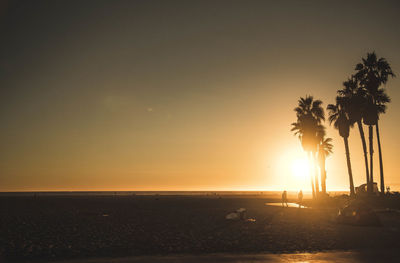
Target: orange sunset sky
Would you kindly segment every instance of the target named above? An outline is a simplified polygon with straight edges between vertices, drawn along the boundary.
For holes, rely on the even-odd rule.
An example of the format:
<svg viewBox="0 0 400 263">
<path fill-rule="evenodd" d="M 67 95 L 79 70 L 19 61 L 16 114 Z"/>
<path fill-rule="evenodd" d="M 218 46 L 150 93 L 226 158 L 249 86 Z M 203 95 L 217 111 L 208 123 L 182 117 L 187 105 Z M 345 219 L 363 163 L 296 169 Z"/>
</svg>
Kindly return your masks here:
<svg viewBox="0 0 400 263">
<path fill-rule="evenodd" d="M 375 51 L 379 57 L 385 57 L 396 74 L 400 76 L 400 4 L 394 1 L 82 1 L 15 2 L 0 4 L 0 191 L 85 190 L 309 190 L 309 179 L 293 174 L 293 163 L 305 157 L 299 141 L 290 131 L 290 124 L 296 120 L 294 109 L 300 96 L 312 95 L 327 104 L 332 103 L 344 80 L 354 72 L 354 67 L 367 52 Z M 399 128 L 400 116 L 400 77 L 388 80 L 387 91 L 392 100 L 380 123 L 386 184 L 394 190 L 400 190 L 398 159 L 400 152 Z M 348 179 L 343 140 L 333 128 L 329 127 L 326 133 L 333 138 L 334 154 L 327 159 L 327 191 L 348 189 Z M 361 142 L 357 130 L 353 128 L 349 139 L 355 186 L 365 182 Z M 375 144 L 375 181 L 379 178 L 378 152 Z"/>
</svg>

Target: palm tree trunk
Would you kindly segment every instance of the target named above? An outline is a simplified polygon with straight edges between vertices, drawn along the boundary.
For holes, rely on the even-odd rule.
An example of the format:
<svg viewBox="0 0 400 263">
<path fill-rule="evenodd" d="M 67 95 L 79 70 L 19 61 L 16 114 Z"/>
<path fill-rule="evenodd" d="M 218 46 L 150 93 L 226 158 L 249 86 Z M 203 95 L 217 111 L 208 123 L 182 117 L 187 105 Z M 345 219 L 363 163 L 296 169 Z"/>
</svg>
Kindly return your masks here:
<svg viewBox="0 0 400 263">
<path fill-rule="evenodd" d="M 321 181 L 321 189 L 324 196 L 326 193 L 326 173 L 325 160 L 325 156 L 321 161 L 320 167 Z"/>
<path fill-rule="evenodd" d="M 350 190 L 350 196 L 354 196 L 355 194 L 354 190 L 354 186 L 352 172 L 350 157 L 350 155 L 348 143 L 348 139 L 347 137 L 343 137 L 344 141 L 346 154 L 347 164 L 348 172 L 349 176 Z"/>
<path fill-rule="evenodd" d="M 368 160 L 368 156 L 366 142 L 365 137 L 361 120 L 358 120 L 357 122 L 360 134 L 361 140 L 362 140 L 362 144 L 364 156 L 365 167 L 366 175 L 366 182 L 368 185 L 369 181 L 369 175 Z"/>
<path fill-rule="evenodd" d="M 376 133 L 378 145 L 379 155 L 380 173 L 380 182 L 381 194 L 384 194 L 385 192 L 384 176 L 383 169 L 382 151 L 381 150 L 380 136 L 379 131 L 378 121 L 377 120 L 376 127 Z"/>
<path fill-rule="evenodd" d="M 314 185 L 314 182 L 312 174 L 311 169 L 310 170 L 309 169 L 311 182 L 312 194 L 314 200 L 316 197 Z M 310 164 L 312 160 L 312 154 L 310 153 L 308 154 L 309 164 Z"/>
<path fill-rule="evenodd" d="M 319 180 L 318 176 L 317 161 L 316 153 L 313 153 L 313 160 L 314 158 L 313 164 L 313 168 L 315 180 L 315 186 L 316 196 L 317 198 L 320 192 L 319 189 Z"/>
<path fill-rule="evenodd" d="M 367 185 L 368 193 L 371 194 L 373 193 L 373 151 L 373 126 L 371 125 L 369 125 L 369 141 L 370 159 L 370 173 L 369 184 Z"/>
<path fill-rule="evenodd" d="M 314 200 L 316 197 L 314 185 L 314 181 L 312 175 L 311 178 L 311 180 L 312 194 Z"/>
</svg>

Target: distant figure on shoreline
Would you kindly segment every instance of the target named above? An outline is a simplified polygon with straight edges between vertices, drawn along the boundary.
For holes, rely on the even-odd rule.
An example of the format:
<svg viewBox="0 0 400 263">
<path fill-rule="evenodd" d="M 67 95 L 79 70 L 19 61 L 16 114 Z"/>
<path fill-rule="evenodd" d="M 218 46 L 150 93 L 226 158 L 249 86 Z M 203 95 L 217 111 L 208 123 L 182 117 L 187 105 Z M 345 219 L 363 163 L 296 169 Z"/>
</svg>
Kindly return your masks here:
<svg viewBox="0 0 400 263">
<path fill-rule="evenodd" d="M 286 203 L 286 208 L 287 206 L 288 208 L 287 192 L 285 189 L 282 194 L 282 207 L 284 207 Z"/>
<path fill-rule="evenodd" d="M 302 202 L 303 198 L 303 194 L 301 189 L 300 192 L 298 194 L 298 201 L 299 207 L 300 209 Z"/>
</svg>

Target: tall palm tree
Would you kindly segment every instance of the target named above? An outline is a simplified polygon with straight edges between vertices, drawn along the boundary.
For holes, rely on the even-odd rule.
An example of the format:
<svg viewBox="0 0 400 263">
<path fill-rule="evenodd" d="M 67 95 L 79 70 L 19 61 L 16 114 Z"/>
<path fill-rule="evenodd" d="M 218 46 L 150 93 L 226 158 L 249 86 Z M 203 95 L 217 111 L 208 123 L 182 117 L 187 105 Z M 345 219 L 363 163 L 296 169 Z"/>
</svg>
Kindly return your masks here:
<svg viewBox="0 0 400 263">
<path fill-rule="evenodd" d="M 381 189 L 381 193 L 385 193 L 384 175 L 383 170 L 383 165 L 382 154 L 380 138 L 379 127 L 379 115 L 385 113 L 387 108 L 386 104 L 391 102 L 390 97 L 386 94 L 384 89 L 379 89 L 377 95 L 376 93 L 375 101 L 377 105 L 378 117 L 377 121 L 376 122 L 376 133 L 378 145 L 379 158 L 380 166 L 380 179 L 381 183 L 380 185 Z"/>
<path fill-rule="evenodd" d="M 372 193 L 373 189 L 373 185 L 374 181 L 373 176 L 373 155 L 374 151 L 373 146 L 373 125 L 376 125 L 378 118 L 378 110 L 373 98 L 371 95 L 367 95 L 366 101 L 366 105 L 363 114 L 363 123 L 368 126 L 369 136 L 369 143 L 370 163 L 369 161 L 370 167 L 370 178 L 369 178 L 367 187 L 369 193 Z"/>
<path fill-rule="evenodd" d="M 385 58 L 377 58 L 375 52 L 371 53 L 367 53 L 367 57 L 362 59 L 362 63 L 357 64 L 355 70 L 357 71 L 355 77 L 359 80 L 360 84 L 365 90 L 367 94 L 367 105 L 363 117 L 365 125 L 366 123 L 369 127 L 370 161 L 370 181 L 368 185 L 368 190 L 371 194 L 373 182 L 373 125 L 376 125 L 377 131 L 377 138 L 379 135 L 379 128 L 378 124 L 379 114 L 385 112 L 379 111 L 382 110 L 381 106 L 390 101 L 383 102 L 379 102 L 380 86 L 388 81 L 388 77 L 396 77 Z M 385 192 L 383 168 L 382 152 L 381 147 L 380 138 L 378 138 L 379 159 L 380 167 L 381 191 L 383 193 Z"/>
<path fill-rule="evenodd" d="M 326 168 L 325 163 L 326 159 L 332 152 L 333 147 L 331 138 L 325 138 L 325 136 L 324 135 L 321 139 L 318 149 L 318 158 L 320 170 L 321 180 L 321 185 L 322 193 L 326 195 Z"/>
<path fill-rule="evenodd" d="M 297 135 L 301 143 L 303 149 L 307 154 L 309 161 L 310 164 L 311 162 L 311 158 L 310 160 L 312 149 L 313 148 L 309 146 L 310 144 L 309 136 L 307 134 L 309 129 L 304 118 L 298 118 L 297 122 L 291 124 L 292 126 L 291 132 L 292 130 L 296 136 Z M 311 183 L 312 195 L 314 199 L 316 197 L 314 181 L 312 176 L 310 174 Z"/>
<path fill-rule="evenodd" d="M 318 167 L 321 167 L 319 163 L 319 155 L 321 143 L 324 139 L 326 134 L 326 130 L 325 126 L 321 124 L 317 124 L 316 129 L 316 136 L 315 141 L 317 144 L 317 151 L 312 153 L 313 165 L 312 169 L 313 168 L 316 187 L 317 195 L 319 194 L 319 188 Z M 322 172 L 321 174 L 321 191 L 325 194 L 326 194 L 326 190 L 325 177 L 324 179 Z"/>
<path fill-rule="evenodd" d="M 359 81 L 354 77 L 356 76 L 351 76 L 347 81 L 343 82 L 343 89 L 337 91 L 339 95 L 347 98 L 348 102 L 347 104 L 346 111 L 349 117 L 349 120 L 351 124 L 357 123 L 360 135 L 364 156 L 365 169 L 366 177 L 366 182 L 368 185 L 369 179 L 368 156 L 366 143 L 365 136 L 362 123 L 362 117 L 363 109 L 365 105 L 365 97 L 366 93 L 365 90 L 359 87 Z"/>
<path fill-rule="evenodd" d="M 379 153 L 380 167 L 381 194 L 385 192 L 384 184 L 383 167 L 381 147 L 380 142 L 378 121 L 379 119 L 379 115 L 385 113 L 386 109 L 386 104 L 390 102 L 390 99 L 386 93 L 384 89 L 379 88 L 370 95 L 370 91 L 367 96 L 367 102 L 364 113 L 363 118 L 364 123 L 369 126 L 369 136 L 370 158 L 370 175 L 368 189 L 370 193 L 373 191 L 373 181 L 374 183 L 373 174 L 373 125 L 377 126 L 376 127 L 377 136 Z"/>
<path fill-rule="evenodd" d="M 314 157 L 317 151 L 319 142 L 317 134 L 320 127 L 322 121 L 325 120 L 323 107 L 321 107 L 322 101 L 318 100 L 314 100 L 312 96 L 307 96 L 304 98 L 300 98 L 298 102 L 298 106 L 294 110 L 296 113 L 297 120 L 294 124 L 293 122 L 291 131 L 293 131 L 298 136 L 301 142 L 303 149 L 308 153 L 310 160 Z M 318 180 L 316 179 L 314 184 L 313 178 L 311 175 L 311 184 L 313 196 L 315 198 L 319 191 Z"/>
<path fill-rule="evenodd" d="M 348 172 L 349 176 L 350 192 L 350 196 L 355 196 L 353 179 L 351 165 L 349 148 L 348 144 L 348 140 L 350 129 L 351 124 L 347 113 L 345 109 L 347 102 L 348 104 L 347 98 L 338 96 L 336 99 L 336 104 L 330 104 L 326 107 L 329 112 L 329 120 L 330 124 L 334 123 L 334 128 L 338 129 L 340 135 L 344 140 L 346 156 Z"/>
</svg>

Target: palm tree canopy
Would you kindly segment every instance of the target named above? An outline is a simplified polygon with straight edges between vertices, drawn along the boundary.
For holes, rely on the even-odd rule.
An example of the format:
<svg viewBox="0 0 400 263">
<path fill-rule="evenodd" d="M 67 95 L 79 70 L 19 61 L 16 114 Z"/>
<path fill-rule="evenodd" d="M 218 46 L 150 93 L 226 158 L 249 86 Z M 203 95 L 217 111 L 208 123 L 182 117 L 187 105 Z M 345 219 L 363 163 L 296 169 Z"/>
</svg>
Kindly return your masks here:
<svg viewBox="0 0 400 263">
<path fill-rule="evenodd" d="M 310 115 L 306 115 L 304 116 L 300 116 L 297 121 L 298 122 L 292 123 L 293 128 L 292 126 L 291 132 L 292 130 L 296 136 L 297 135 L 299 138 L 302 144 L 303 149 L 306 151 L 316 152 L 318 143 L 317 135 L 316 134 L 318 125 L 314 119 L 310 118 Z"/>
<path fill-rule="evenodd" d="M 320 143 L 319 146 L 318 153 L 318 157 L 320 162 L 323 162 L 327 156 L 328 156 L 333 152 L 333 148 L 332 139 L 330 138 L 323 138 Z"/>
<path fill-rule="evenodd" d="M 376 124 L 379 119 L 379 115 L 385 113 L 387 108 L 386 104 L 390 102 L 391 100 L 389 96 L 386 93 L 384 89 L 381 88 L 376 90 L 373 96 L 369 94 L 366 98 L 366 102 L 363 113 L 363 120 L 364 124 L 369 125 L 376 125 Z"/>
<path fill-rule="evenodd" d="M 322 101 L 318 100 L 314 100 L 312 96 L 306 96 L 305 98 L 301 97 L 298 102 L 298 106 L 294 110 L 296 113 L 297 118 L 297 122 L 292 123 L 292 130 L 299 138 L 305 151 L 316 152 L 319 142 L 318 132 L 320 132 L 320 128 L 322 120 L 325 120 L 324 111 L 322 107 Z"/>
<path fill-rule="evenodd" d="M 329 154 L 333 153 L 333 149 L 332 138 L 327 138 L 322 141 L 321 142 L 320 146 L 321 148 L 321 152 L 326 156 L 331 155 Z"/>
<path fill-rule="evenodd" d="M 329 112 L 329 118 L 328 118 L 331 125 L 333 123 L 335 129 L 338 129 L 339 131 L 340 136 L 344 138 L 348 138 L 349 136 L 350 129 L 351 123 L 348 117 L 348 115 L 345 109 L 346 102 L 347 102 L 345 97 L 341 97 L 337 96 L 336 99 L 336 104 L 330 104 L 326 107 Z"/>
<path fill-rule="evenodd" d="M 371 53 L 367 53 L 367 57 L 362 59 L 362 63 L 357 64 L 355 70 L 358 72 L 354 75 L 360 82 L 361 85 L 365 87 L 368 91 L 372 91 L 378 89 L 381 84 L 385 84 L 389 77 L 396 77 L 392 70 L 389 64 L 384 57 L 378 59 L 376 54 L 373 52 Z"/>
<path fill-rule="evenodd" d="M 362 116 L 364 124 L 369 125 L 375 125 L 379 119 L 379 114 L 386 112 L 386 104 L 390 102 L 390 99 L 383 88 L 379 87 L 387 82 L 389 77 L 396 77 L 385 58 L 377 58 L 375 52 L 371 53 L 367 53 L 367 57 L 362 59 L 362 63 L 357 64 L 355 78 L 359 81 L 360 89 L 365 91 L 365 98 Z"/>
<path fill-rule="evenodd" d="M 351 76 L 347 81 L 343 82 L 343 89 L 338 90 L 339 96 L 347 98 L 347 102 L 345 106 L 345 109 L 348 115 L 350 123 L 353 124 L 361 120 L 364 109 L 366 104 L 365 97 L 366 93 L 365 90 L 359 87 L 359 81 L 354 77 L 356 76 Z"/>
<path fill-rule="evenodd" d="M 304 98 L 300 98 L 298 102 L 298 106 L 293 110 L 295 111 L 298 118 L 305 115 L 311 115 L 319 124 L 320 122 L 325 120 L 324 111 L 321 105 L 322 105 L 322 101 L 320 100 L 315 100 L 314 101 L 313 96 L 307 96 Z"/>
</svg>

